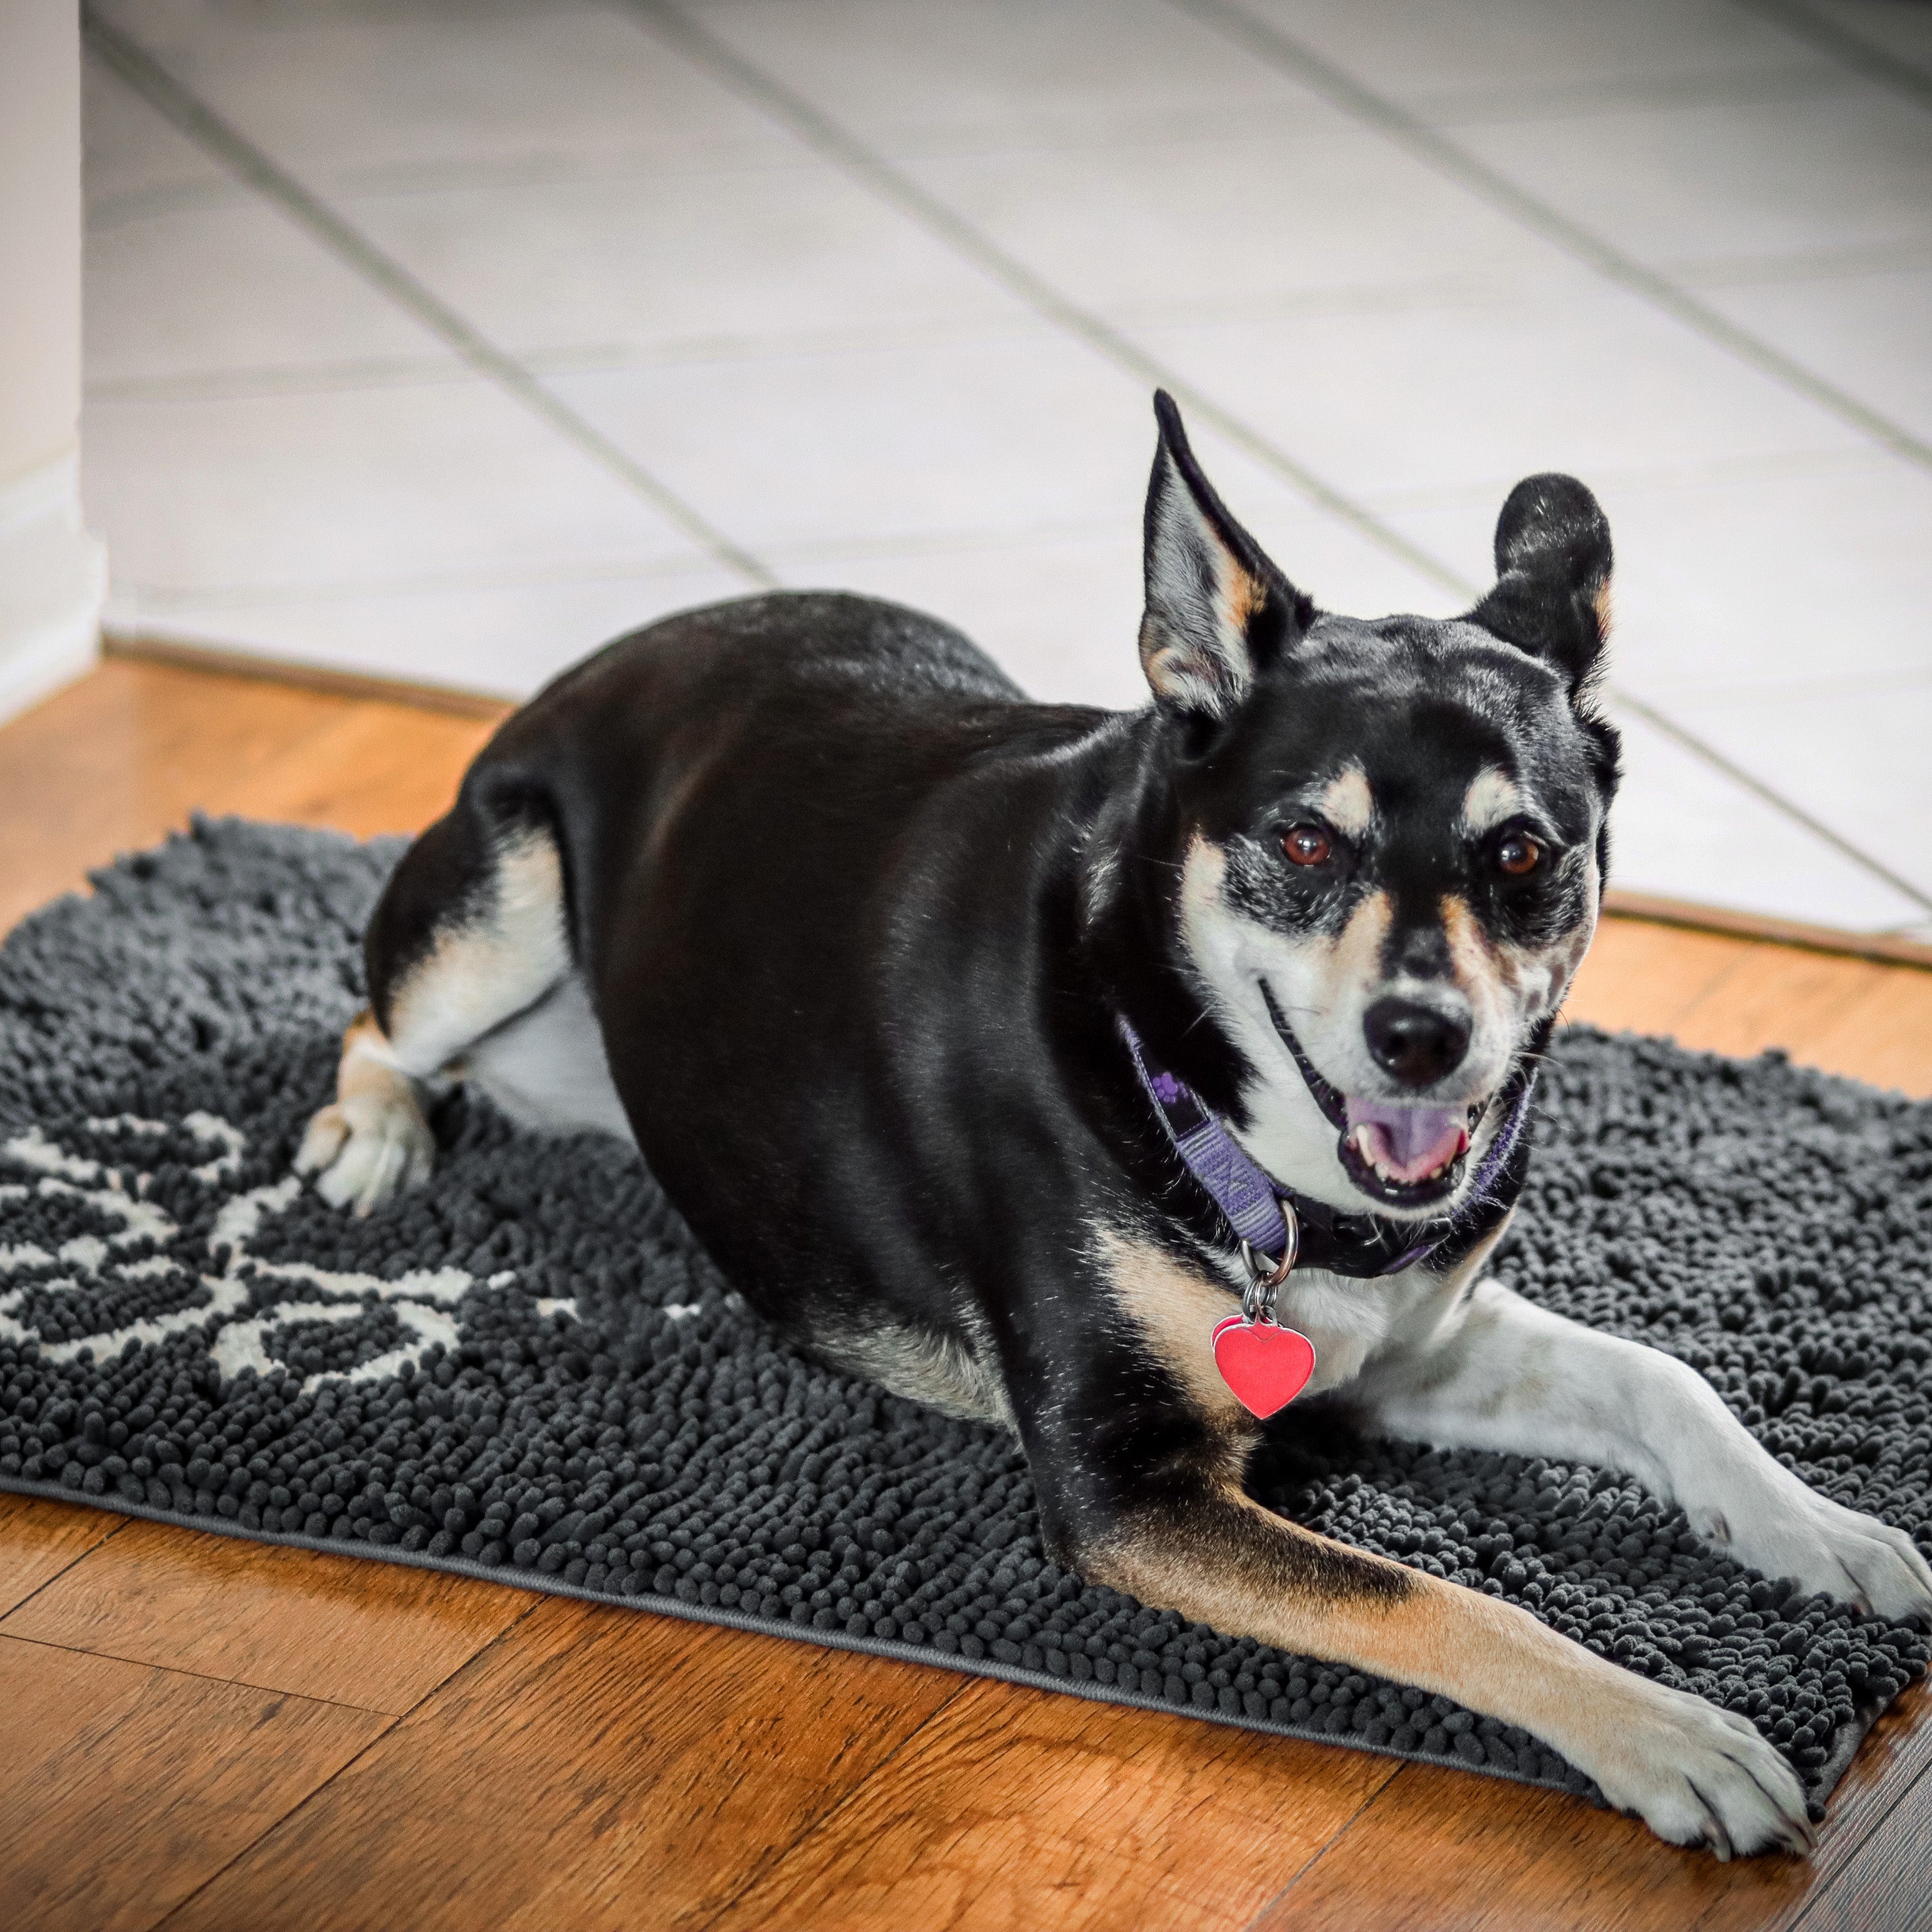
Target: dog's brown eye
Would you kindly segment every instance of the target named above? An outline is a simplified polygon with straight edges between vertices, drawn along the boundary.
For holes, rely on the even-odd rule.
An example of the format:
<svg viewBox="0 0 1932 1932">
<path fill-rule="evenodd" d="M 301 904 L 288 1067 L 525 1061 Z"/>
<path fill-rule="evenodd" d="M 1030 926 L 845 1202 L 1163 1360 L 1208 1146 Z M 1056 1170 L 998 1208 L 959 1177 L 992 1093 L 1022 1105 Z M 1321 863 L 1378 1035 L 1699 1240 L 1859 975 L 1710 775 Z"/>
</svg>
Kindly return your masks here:
<svg viewBox="0 0 1932 1932">
<path fill-rule="evenodd" d="M 1322 864 L 1330 855 L 1331 846 L 1328 836 L 1318 827 L 1310 825 L 1300 825 L 1291 828 L 1282 837 L 1282 843 L 1286 856 L 1293 863 L 1304 867 Z"/>
<path fill-rule="evenodd" d="M 1502 871 L 1513 876 L 1522 876 L 1534 869 L 1540 860 L 1543 849 L 1534 839 L 1523 833 L 1513 833 L 1506 837 L 1496 849 L 1496 862 Z"/>
</svg>

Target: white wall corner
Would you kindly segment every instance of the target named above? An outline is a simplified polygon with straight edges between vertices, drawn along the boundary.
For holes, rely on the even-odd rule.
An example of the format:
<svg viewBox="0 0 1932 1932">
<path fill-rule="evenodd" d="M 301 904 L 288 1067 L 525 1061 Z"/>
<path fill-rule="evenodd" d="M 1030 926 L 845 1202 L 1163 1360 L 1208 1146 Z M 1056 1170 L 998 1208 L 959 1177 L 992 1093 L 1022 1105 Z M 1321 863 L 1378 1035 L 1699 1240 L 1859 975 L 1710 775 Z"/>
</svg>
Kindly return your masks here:
<svg viewBox="0 0 1932 1932">
<path fill-rule="evenodd" d="M 80 512 L 78 427 L 80 410 L 82 208 L 79 10 L 72 0 L 0 0 L 0 719 L 13 715 L 86 670 L 97 658 L 105 574 L 101 546 L 86 533 Z"/>
<path fill-rule="evenodd" d="M 16 715 L 91 668 L 98 658 L 106 574 L 104 547 L 83 526 L 80 508 L 78 451 L 70 451 L 0 486 L 0 722 Z"/>
</svg>

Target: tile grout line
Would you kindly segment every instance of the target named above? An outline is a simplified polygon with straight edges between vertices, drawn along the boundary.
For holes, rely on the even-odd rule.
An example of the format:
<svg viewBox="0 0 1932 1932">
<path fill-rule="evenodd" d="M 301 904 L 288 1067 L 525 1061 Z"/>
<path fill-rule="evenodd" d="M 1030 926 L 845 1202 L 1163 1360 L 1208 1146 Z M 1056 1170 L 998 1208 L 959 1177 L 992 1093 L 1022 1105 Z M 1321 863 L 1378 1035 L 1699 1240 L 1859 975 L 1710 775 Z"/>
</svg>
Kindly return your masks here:
<svg viewBox="0 0 1932 1932">
<path fill-rule="evenodd" d="M 1186 407 L 1316 503 L 1456 596 L 1474 595 L 1468 581 L 1144 352 L 1102 319 L 1049 284 L 790 88 L 664 0 L 615 0 L 662 40 L 788 126 L 808 146 L 911 218 L 1048 320 L 1078 338 L 1135 378 L 1170 389 Z"/>
<path fill-rule="evenodd" d="M 1648 703 L 1622 688 L 1613 688 L 1610 693 L 1616 703 L 1641 718 L 1684 749 L 1795 821 L 1916 905 L 1932 913 L 1932 893 L 1910 882 L 1796 803 L 1786 799 L 1743 767 Z"/>
<path fill-rule="evenodd" d="M 1456 596 L 1475 597 L 1478 587 L 1280 448 L 1031 271 L 795 94 L 662 0 L 618 0 L 684 52 L 776 114 L 814 146 L 968 257 L 1048 320 L 1075 334 L 1132 374 L 1172 389 L 1192 411 L 1324 508 Z M 458 354 L 646 500 L 713 556 L 761 589 L 776 586 L 778 577 L 543 386 L 542 382 L 226 123 L 149 55 L 82 0 L 83 29 L 93 47 L 136 92 L 309 231 L 314 238 L 448 344 Z M 1243 28 L 1327 74 L 1342 106 L 1378 121 L 1385 134 L 1407 129 L 1557 224 L 1570 225 L 1412 118 L 1221 0 L 1171 0 L 1184 13 L 1228 15 Z M 1847 859 L 1930 911 L 1932 898 L 1646 704 L 1618 690 L 1612 694 L 1690 752 L 1822 838 Z M 1625 266 L 1703 313 L 1660 278 L 1629 262 Z M 1613 259 L 1615 253 L 1577 230 L 1576 233 Z M 1932 448 L 1913 443 L 1930 466 Z"/>
<path fill-rule="evenodd" d="M 1733 4 L 1744 11 L 1773 24 L 1834 59 L 1843 67 L 1923 106 L 1932 106 L 1932 74 L 1794 0 L 1733 0 Z"/>
<path fill-rule="evenodd" d="M 1291 456 L 1031 270 L 800 96 L 664 0 L 615 0 L 619 5 L 681 53 L 792 128 L 808 145 L 896 207 L 1033 308 L 1135 377 L 1169 388 L 1190 410 L 1331 514 L 1454 596 L 1475 600 L 1480 588 Z M 1613 686 L 1610 694 L 1666 733 L 1678 746 L 1808 831 L 1914 904 L 1932 910 L 1932 896 L 1901 881 L 1886 867 L 1643 701 Z M 1203 0 L 1171 0 L 1182 11 Z"/>
<path fill-rule="evenodd" d="M 142 46 L 82 0 L 82 23 L 86 41 L 120 79 L 200 146 L 274 204 L 334 256 L 438 337 L 467 363 L 651 506 L 709 555 L 758 589 L 776 588 L 778 578 L 761 560 L 715 526 L 665 484 L 549 391 L 536 376 L 218 116 Z"/>
<path fill-rule="evenodd" d="M 1932 445 L 1708 305 L 1516 183 L 1409 110 L 1358 81 L 1337 65 L 1268 22 L 1257 20 L 1238 0 L 1168 0 L 1171 6 L 1295 78 L 1358 121 L 1376 130 L 1420 160 L 1610 281 L 1636 296 L 1906 460 L 1932 471 Z"/>
</svg>

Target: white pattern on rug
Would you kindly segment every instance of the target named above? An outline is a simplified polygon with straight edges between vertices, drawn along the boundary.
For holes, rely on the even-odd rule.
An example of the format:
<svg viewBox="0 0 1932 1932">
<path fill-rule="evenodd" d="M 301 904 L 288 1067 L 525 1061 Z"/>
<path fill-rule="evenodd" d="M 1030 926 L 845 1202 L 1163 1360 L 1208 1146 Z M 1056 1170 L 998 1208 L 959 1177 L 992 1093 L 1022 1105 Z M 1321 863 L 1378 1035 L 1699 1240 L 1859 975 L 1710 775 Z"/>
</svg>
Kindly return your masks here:
<svg viewBox="0 0 1932 1932">
<path fill-rule="evenodd" d="M 32 1127 L 0 1146 L 0 1161 L 38 1174 L 38 1180 L 0 1184 L 0 1204 L 37 1195 L 68 1196 L 119 1226 L 111 1232 L 80 1234 L 51 1252 L 32 1243 L 0 1247 L 0 1279 L 64 1264 L 68 1272 L 0 1292 L 0 1337 L 36 1342 L 49 1360 L 71 1360 L 84 1348 L 106 1360 L 133 1342 L 154 1346 L 171 1334 L 206 1329 L 211 1357 L 225 1381 L 251 1369 L 261 1376 L 288 1366 L 272 1347 L 277 1333 L 296 1324 L 352 1322 L 376 1305 L 386 1305 L 410 1338 L 351 1367 L 308 1373 L 300 1383 L 304 1394 L 328 1383 L 380 1382 L 422 1363 L 435 1346 L 452 1351 L 462 1340 L 461 1301 L 475 1288 L 502 1288 L 516 1278 L 512 1269 L 483 1279 L 455 1267 L 408 1272 L 392 1281 L 369 1273 L 330 1271 L 302 1262 L 272 1262 L 250 1254 L 248 1246 L 267 1217 L 286 1210 L 301 1196 L 296 1176 L 230 1196 L 219 1205 L 206 1246 L 220 1272 L 197 1276 L 206 1300 L 82 1336 L 50 1340 L 17 1316 L 31 1290 L 82 1295 L 166 1272 L 181 1265 L 160 1251 L 117 1260 L 117 1252 L 136 1247 L 158 1250 L 181 1234 L 176 1220 L 144 1197 L 151 1176 L 68 1151 Z M 214 1114 L 196 1110 L 180 1123 L 212 1156 L 189 1172 L 194 1179 L 214 1188 L 241 1171 L 248 1140 L 242 1131 Z M 86 1123 L 94 1131 L 165 1137 L 176 1131 L 168 1123 L 124 1114 Z M 304 1282 L 328 1298 L 256 1305 L 256 1286 L 276 1280 Z M 574 1298 L 544 1298 L 538 1312 L 576 1317 Z"/>
</svg>

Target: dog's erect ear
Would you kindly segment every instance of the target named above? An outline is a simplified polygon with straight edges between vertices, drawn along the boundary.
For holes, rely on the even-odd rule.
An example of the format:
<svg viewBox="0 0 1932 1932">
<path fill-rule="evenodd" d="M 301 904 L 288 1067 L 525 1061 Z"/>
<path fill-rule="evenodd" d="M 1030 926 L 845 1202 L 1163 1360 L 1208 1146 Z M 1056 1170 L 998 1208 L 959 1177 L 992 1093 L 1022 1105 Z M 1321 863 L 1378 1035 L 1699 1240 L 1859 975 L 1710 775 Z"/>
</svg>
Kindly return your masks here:
<svg viewBox="0 0 1932 1932">
<path fill-rule="evenodd" d="M 1526 478 L 1512 490 L 1500 513 L 1494 542 L 1498 582 L 1469 614 L 1468 619 L 1532 655 L 1544 658 L 1566 674 L 1574 693 L 1598 668 L 1610 629 L 1611 539 L 1607 522 L 1590 490 L 1570 476 L 1552 473 Z"/>
<path fill-rule="evenodd" d="M 1224 717 L 1240 701 L 1262 659 L 1295 640 L 1312 619 L 1312 605 L 1288 580 L 1226 509 L 1196 462 L 1172 397 L 1160 390 L 1154 398 L 1160 438 L 1149 488 L 1144 526 L 1145 608 L 1138 640 L 1142 663 L 1154 695 L 1163 706 L 1212 718 Z"/>
</svg>

